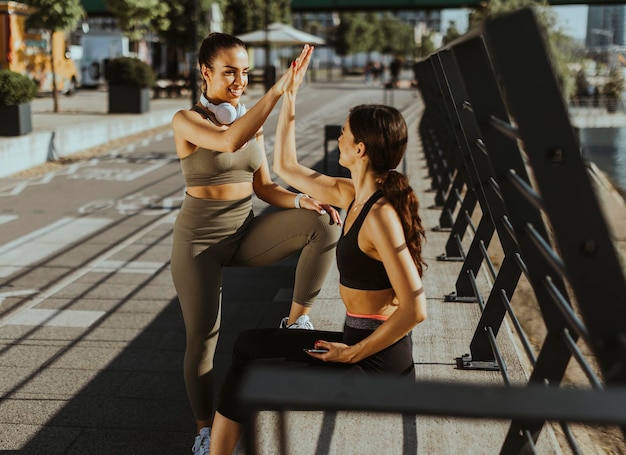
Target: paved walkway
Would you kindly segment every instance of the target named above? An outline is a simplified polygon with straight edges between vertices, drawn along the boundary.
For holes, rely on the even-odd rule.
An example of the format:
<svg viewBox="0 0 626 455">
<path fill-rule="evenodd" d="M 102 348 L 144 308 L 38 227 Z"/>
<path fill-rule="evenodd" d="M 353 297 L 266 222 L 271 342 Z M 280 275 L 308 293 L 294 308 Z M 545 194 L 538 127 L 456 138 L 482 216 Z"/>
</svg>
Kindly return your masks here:
<svg viewBox="0 0 626 455">
<path fill-rule="evenodd" d="M 150 204 L 141 209 L 117 207 L 115 226 L 104 232 L 97 223 L 114 212 L 111 206 L 82 205 L 86 221 L 93 223 L 93 233 L 77 248 L 44 257 L 34 266 L 20 268 L 16 242 L 8 239 L 31 234 L 32 250 L 41 251 L 48 244 L 62 241 L 26 225 L 9 233 L 17 199 L 0 198 L 0 221 L 7 226 L 0 238 L 0 454 L 189 454 L 194 430 L 181 377 L 184 331 L 170 276 L 169 257 L 172 224 L 181 180 L 170 137 L 165 136 L 157 143 L 140 145 L 125 154 L 127 164 L 151 166 L 156 158 L 163 161 L 153 180 L 159 182 L 159 200 L 173 199 L 171 206 Z M 509 425 L 503 422 L 440 418 L 406 418 L 394 415 L 307 412 L 288 415 L 288 445 L 292 454 L 497 454 Z M 424 255 L 430 266 L 424 279 L 430 318 L 414 331 L 414 354 L 419 378 L 427 380 L 502 384 L 499 373 L 456 370 L 454 358 L 466 353 L 480 312 L 476 304 L 444 302 L 443 296 L 452 291 L 461 264 L 435 260 L 444 250 L 447 233 L 429 232 Z M 224 275 L 224 325 L 235 327 L 229 332 L 223 332 L 217 360 L 218 369 L 228 362 L 229 346 L 239 327 L 275 325 L 288 306 L 293 278 L 293 259 L 270 267 L 250 269 L 232 268 Z M 360 81 L 346 80 L 312 85 L 298 97 L 300 103 L 318 106 L 298 118 L 299 149 L 303 162 L 320 168 L 323 156 L 322 125 L 342 122 L 350 106 L 362 102 L 382 102 L 382 90 L 364 86 Z M 439 211 L 427 208 L 433 203 L 417 130 L 422 104 L 414 92 L 399 89 L 389 102 L 403 111 L 411 133 L 407 156 L 401 166 L 421 200 L 424 223 L 428 228 L 438 225 Z M 95 111 L 48 115 L 43 107 L 35 108 L 35 130 L 53 128 L 56 122 L 88 136 L 95 123 L 103 122 L 102 99 L 96 92 L 61 101 L 62 107 L 81 100 L 92 100 L 83 105 Z M 344 310 L 338 295 L 338 273 L 333 268 L 311 315 L 317 328 L 340 330 Z M 58 185 L 20 195 L 22 204 L 46 204 L 52 191 L 55 211 L 65 213 L 63 186 Z M 524 382 L 524 372 L 507 327 L 497 335 L 514 381 Z M 276 416 L 267 412 L 259 422 L 262 453 L 277 454 Z M 0 178 L 0 194 L 7 195 L 25 183 L 42 182 L 40 178 Z M 561 453 L 549 428 L 540 437 L 539 454 Z M 172 111 L 190 105 L 186 99 L 156 100 L 171 117 Z M 134 184 L 134 195 L 148 184 L 139 176 L 119 186 Z M 91 172 L 106 172 L 115 160 L 102 161 Z M 128 118 L 105 117 L 121 128 Z M 97 179 L 84 191 L 101 192 Z M 83 317 L 89 321 L 72 326 L 68 321 Z M 62 238 L 73 236 L 69 221 Z M 264 208 L 256 201 L 255 211 Z M 486 286 L 485 276 L 478 285 Z M 36 283 L 55 283 L 46 287 Z"/>
</svg>

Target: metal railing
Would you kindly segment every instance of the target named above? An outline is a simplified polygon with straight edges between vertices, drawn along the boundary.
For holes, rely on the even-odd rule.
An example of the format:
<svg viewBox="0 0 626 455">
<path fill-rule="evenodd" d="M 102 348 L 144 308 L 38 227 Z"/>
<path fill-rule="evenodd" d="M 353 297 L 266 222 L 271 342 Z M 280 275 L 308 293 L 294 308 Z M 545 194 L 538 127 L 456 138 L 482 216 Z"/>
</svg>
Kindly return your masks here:
<svg viewBox="0 0 626 455">
<path fill-rule="evenodd" d="M 469 345 L 469 353 L 458 357 L 457 368 L 499 370 L 504 387 L 398 381 L 391 378 L 360 378 L 348 383 L 332 374 L 289 374 L 268 370 L 253 371 L 241 394 L 252 415 L 262 409 L 359 410 L 468 417 L 510 419 L 510 427 L 500 450 L 503 454 L 535 452 L 535 444 L 548 420 L 559 422 L 573 453 L 581 453 L 568 423 L 607 424 L 618 425 L 626 436 L 626 283 L 621 266 L 591 182 L 535 16 L 530 8 L 490 20 L 419 63 L 419 87 L 426 106 L 419 128 L 437 206 L 442 210 L 438 230 L 450 232 L 442 259 L 464 262 L 448 300 L 477 302 L 482 314 Z M 547 332 L 538 349 L 531 346 L 510 302 L 523 275 L 532 288 Z M 498 343 L 498 334 L 508 314 L 532 369 L 527 384 L 513 385 Z M 572 359 L 578 364 L 589 382 L 576 387 L 561 387 L 567 368 Z M 498 266 L 490 259 L 489 248 L 496 235 L 503 260 Z M 485 293 L 477 283 L 480 271 L 489 275 L 491 285 Z M 255 453 L 255 440 L 248 439 L 249 453 Z"/>
<path fill-rule="evenodd" d="M 626 112 L 626 106 L 622 97 L 617 98 L 604 95 L 599 95 L 597 96 L 580 96 L 572 97 L 570 101 L 570 109 L 585 110 L 592 112 L 615 113 L 617 112 L 622 113 Z"/>
</svg>

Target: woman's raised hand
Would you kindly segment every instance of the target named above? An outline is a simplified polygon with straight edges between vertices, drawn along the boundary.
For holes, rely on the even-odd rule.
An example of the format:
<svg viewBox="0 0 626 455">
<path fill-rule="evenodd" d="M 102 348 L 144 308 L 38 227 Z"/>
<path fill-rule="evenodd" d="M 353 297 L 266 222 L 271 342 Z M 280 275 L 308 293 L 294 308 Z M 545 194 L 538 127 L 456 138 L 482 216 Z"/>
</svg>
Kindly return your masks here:
<svg viewBox="0 0 626 455">
<path fill-rule="evenodd" d="M 307 45 L 305 45 L 300 55 L 297 59 L 293 61 L 291 67 L 291 71 L 292 77 L 290 83 L 287 87 L 287 90 L 296 90 L 300 86 L 303 81 L 310 62 L 311 57 L 314 47 Z"/>
<path fill-rule="evenodd" d="M 281 94 L 287 91 L 296 91 L 304 79 L 311 57 L 314 47 L 307 45 L 305 45 L 302 50 L 300 55 L 293 61 L 288 71 L 286 71 L 276 83 L 275 87 L 279 90 Z"/>
</svg>

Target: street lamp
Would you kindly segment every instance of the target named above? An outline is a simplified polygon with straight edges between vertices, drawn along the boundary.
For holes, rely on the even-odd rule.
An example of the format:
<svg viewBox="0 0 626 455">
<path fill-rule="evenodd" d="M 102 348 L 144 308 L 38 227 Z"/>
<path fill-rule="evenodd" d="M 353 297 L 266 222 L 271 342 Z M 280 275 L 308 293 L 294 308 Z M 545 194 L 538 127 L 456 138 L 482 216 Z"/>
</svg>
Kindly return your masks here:
<svg viewBox="0 0 626 455">
<path fill-rule="evenodd" d="M 271 0 L 266 0 L 265 3 L 264 19 L 265 31 L 264 48 L 265 56 L 264 79 L 264 86 L 266 93 L 271 88 L 275 81 L 276 70 L 270 63 L 270 49 L 269 30 L 270 16 Z"/>
<path fill-rule="evenodd" d="M 198 49 L 198 41 L 197 36 L 198 32 L 197 28 L 198 8 L 198 0 L 190 0 L 191 33 L 191 50 L 189 53 L 189 68 L 190 72 L 189 75 L 191 90 L 191 106 L 193 107 L 196 103 L 198 99 L 198 79 L 197 62 L 195 57 Z"/>
</svg>

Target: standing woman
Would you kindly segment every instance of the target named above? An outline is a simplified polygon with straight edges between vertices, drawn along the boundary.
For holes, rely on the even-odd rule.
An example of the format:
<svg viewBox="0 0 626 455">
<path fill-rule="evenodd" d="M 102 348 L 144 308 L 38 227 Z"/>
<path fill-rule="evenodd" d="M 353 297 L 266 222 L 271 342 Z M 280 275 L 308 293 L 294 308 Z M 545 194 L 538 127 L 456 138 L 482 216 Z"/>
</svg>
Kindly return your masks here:
<svg viewBox="0 0 626 455">
<path fill-rule="evenodd" d="M 423 227 L 418 213 L 419 202 L 406 177 L 396 170 L 406 150 L 408 136 L 406 123 L 398 109 L 383 105 L 359 105 L 351 110 L 338 141 L 340 155 L 339 163 L 350 171 L 351 178 L 338 178 L 323 175 L 298 163 L 295 145 L 295 102 L 297 90 L 303 78 L 303 72 L 293 72 L 291 83 L 284 95 L 277 132 L 273 168 L 289 185 L 346 210 L 343 232 L 336 249 L 337 262 L 340 278 L 340 294 L 346 309 L 344 332 L 308 331 L 289 331 L 274 329 L 258 329 L 242 332 L 235 343 L 232 363 L 223 388 L 214 422 L 211 444 L 211 455 L 232 454 L 240 434 L 243 415 L 237 401 L 238 388 L 245 371 L 252 363 L 272 359 L 272 366 L 281 363 L 286 367 L 312 366 L 362 374 L 388 374 L 411 379 L 415 377 L 410 331 L 426 318 L 426 302 L 421 279 L 425 264 L 422 258 Z M 324 351 L 320 353 L 304 352 L 312 347 Z"/>
<path fill-rule="evenodd" d="M 306 71 L 311 49 L 305 48 L 291 69 L 246 113 L 240 99 L 248 83 L 248 56 L 244 43 L 232 35 L 212 32 L 202 43 L 199 53 L 203 92 L 199 103 L 190 110 L 181 110 L 173 116 L 174 141 L 187 187 L 183 204 L 175 222 L 171 260 L 172 277 L 180 303 L 186 330 L 186 346 L 184 362 L 184 378 L 189 401 L 197 423 L 198 434 L 192 451 L 196 454 L 208 454 L 208 439 L 212 423 L 214 384 L 213 360 L 219 335 L 222 270 L 223 266 L 253 266 L 271 264 L 301 251 L 296 270 L 293 300 L 289 316 L 281 322 L 281 327 L 313 329 L 307 314 L 322 286 L 333 259 L 333 251 L 340 233 L 338 213 L 331 207 L 303 194 L 295 194 L 273 183 L 264 149 L 262 125 L 294 75 Z M 255 217 L 252 211 L 252 193 L 271 205 L 287 209 L 270 214 Z"/>
</svg>

